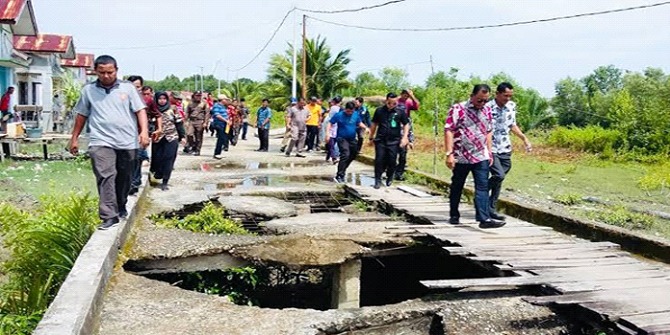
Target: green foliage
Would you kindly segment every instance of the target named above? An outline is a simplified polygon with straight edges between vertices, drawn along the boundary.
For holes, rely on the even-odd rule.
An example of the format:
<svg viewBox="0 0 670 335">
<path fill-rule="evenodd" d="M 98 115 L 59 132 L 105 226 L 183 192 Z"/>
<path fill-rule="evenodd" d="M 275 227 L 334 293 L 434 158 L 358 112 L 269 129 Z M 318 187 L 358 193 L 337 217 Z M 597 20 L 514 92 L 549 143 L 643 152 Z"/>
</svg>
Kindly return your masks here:
<svg viewBox="0 0 670 335">
<path fill-rule="evenodd" d="M 346 49 L 339 52 L 333 56 L 331 49 L 326 43 L 326 39 L 319 36 L 315 39 L 308 39 L 306 45 L 306 78 L 307 82 L 303 84 L 301 75 L 297 76 L 298 95 L 300 95 L 303 85 L 307 86 L 307 97 L 314 96 L 325 98 L 331 97 L 347 88 L 352 86 L 348 80 L 349 72 L 346 68 L 350 61 L 349 54 L 350 50 Z M 282 54 L 275 54 L 271 56 L 268 71 L 268 79 L 281 85 L 284 88 L 283 97 L 291 97 L 292 73 L 293 47 L 290 43 L 288 49 Z M 302 73 L 302 50 L 299 50 L 297 63 L 298 65 L 298 74 Z"/>
<path fill-rule="evenodd" d="M 573 206 L 579 204 L 583 202 L 582 196 L 578 194 L 572 193 L 566 193 L 568 194 L 563 194 L 557 195 L 554 197 L 554 201 L 560 204 L 562 204 L 568 206 Z"/>
<path fill-rule="evenodd" d="M 664 189 L 666 186 L 670 185 L 670 164 L 667 163 L 662 165 L 651 168 L 645 175 L 638 180 L 637 187 L 645 191 L 651 191 Z"/>
<path fill-rule="evenodd" d="M 598 68 L 591 74 L 580 80 L 569 78 L 560 81 L 556 86 L 556 95 L 552 100 L 551 104 L 560 125 L 584 127 L 591 125 L 618 131 L 626 139 L 621 148 L 617 148 L 619 153 L 632 151 L 640 155 L 670 154 L 670 137 L 667 130 L 670 126 L 670 100 L 666 98 L 670 93 L 670 77 L 660 69 L 648 68 L 643 73 L 635 72 L 625 72 L 612 66 L 604 66 Z"/>
<path fill-rule="evenodd" d="M 257 301 L 252 297 L 255 290 L 261 285 L 265 284 L 268 276 L 262 275 L 260 271 L 252 267 L 239 267 L 218 271 L 213 271 L 190 273 L 179 274 L 173 279 L 180 287 L 211 295 L 227 296 L 231 302 L 240 305 L 258 305 Z"/>
<path fill-rule="evenodd" d="M 600 154 L 608 158 L 613 155 L 613 150 L 623 148 L 626 144 L 623 134 L 616 130 L 608 129 L 604 129 L 598 126 L 588 126 L 584 128 L 569 127 L 571 128 L 562 127 L 558 127 L 551 132 L 547 140 L 547 144 L 557 147 L 566 148 L 577 151 Z"/>
<path fill-rule="evenodd" d="M 68 113 L 72 110 L 79 99 L 81 93 L 82 83 L 75 79 L 73 73 L 68 72 L 60 78 L 62 80 L 58 83 L 58 87 L 55 92 L 61 97 L 65 108 L 65 112 Z"/>
<path fill-rule="evenodd" d="M 352 202 L 352 203 L 356 209 L 360 211 L 365 212 L 371 211 L 372 207 L 362 200 L 356 200 Z"/>
<path fill-rule="evenodd" d="M 410 85 L 408 81 L 408 73 L 404 70 L 399 68 L 389 67 L 385 67 L 379 72 L 381 82 L 385 85 L 386 90 L 390 92 L 396 92 L 396 94 L 400 94 L 401 89 L 407 89 Z"/>
<path fill-rule="evenodd" d="M 164 216 L 155 216 L 151 218 L 157 225 L 169 228 L 176 228 L 183 229 L 195 232 L 200 232 L 214 234 L 230 234 L 247 235 L 251 233 L 244 229 L 239 222 L 226 217 L 224 208 L 208 202 L 203 209 L 196 213 L 188 215 L 182 219 L 177 217 L 167 218 Z"/>
<path fill-rule="evenodd" d="M 591 218 L 604 223 L 628 229 L 642 230 L 651 228 L 655 223 L 654 218 L 650 215 L 632 212 L 622 206 L 617 206 L 617 207 L 603 211 L 595 212 L 590 214 Z"/>
<path fill-rule="evenodd" d="M 3 270 L 9 281 L 1 287 L 0 326 L 4 334 L 27 334 L 34 328 L 70 271 L 77 257 L 93 232 L 98 222 L 96 199 L 87 195 L 71 194 L 67 196 L 43 196 L 40 200 L 40 208 L 31 214 L 14 208 L 8 204 L 0 205 L 0 229 L 5 245 L 11 252 L 10 260 L 3 264 Z"/>
</svg>

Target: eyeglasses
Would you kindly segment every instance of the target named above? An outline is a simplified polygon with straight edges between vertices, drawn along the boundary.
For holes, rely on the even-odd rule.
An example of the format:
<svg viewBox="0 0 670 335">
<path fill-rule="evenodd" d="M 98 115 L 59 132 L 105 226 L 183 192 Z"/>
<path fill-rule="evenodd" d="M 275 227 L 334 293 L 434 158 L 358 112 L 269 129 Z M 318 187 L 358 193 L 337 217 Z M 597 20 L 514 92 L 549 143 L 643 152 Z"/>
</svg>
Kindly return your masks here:
<svg viewBox="0 0 670 335">
<path fill-rule="evenodd" d="M 482 98 L 478 99 L 475 101 L 478 103 L 484 103 L 488 101 L 487 99 L 480 99 Z"/>
</svg>

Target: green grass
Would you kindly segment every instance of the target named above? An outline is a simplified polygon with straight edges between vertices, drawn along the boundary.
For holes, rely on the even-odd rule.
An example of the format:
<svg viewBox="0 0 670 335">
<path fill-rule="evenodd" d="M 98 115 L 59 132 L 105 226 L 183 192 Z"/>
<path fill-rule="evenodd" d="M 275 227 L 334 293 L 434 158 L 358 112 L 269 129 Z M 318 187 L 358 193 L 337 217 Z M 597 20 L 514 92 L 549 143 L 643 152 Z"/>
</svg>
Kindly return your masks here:
<svg viewBox="0 0 670 335">
<path fill-rule="evenodd" d="M 27 195 L 35 199 L 52 191 L 63 193 L 74 191 L 90 192 L 96 195 L 96 185 L 90 162 L 85 160 L 67 161 L 15 161 L 7 160 L 0 165 L 0 202 L 6 201 L 11 202 L 17 201 L 17 197 L 23 197 Z"/>
<path fill-rule="evenodd" d="M 512 169 L 504 181 L 502 197 L 514 194 L 524 199 L 532 199 L 543 202 L 551 201 L 568 206 L 579 204 L 582 197 L 595 197 L 615 205 L 607 206 L 588 204 L 593 208 L 590 212 L 578 209 L 570 210 L 571 214 L 583 219 L 591 219 L 606 223 L 663 237 L 670 238 L 670 224 L 664 220 L 629 212 L 628 207 L 642 208 L 670 212 L 670 172 L 670 164 L 645 164 L 634 162 L 619 162 L 611 160 L 604 160 L 592 154 L 579 154 L 561 149 L 550 148 L 543 142 L 541 137 L 532 140 L 537 149 L 532 153 L 526 153 L 521 150 L 516 150 L 512 157 L 513 161 Z M 429 139 L 424 136 L 422 145 L 408 155 L 409 167 L 428 173 L 433 173 L 432 135 Z M 445 165 L 441 146 L 437 162 L 437 175 L 447 180 L 451 179 L 451 173 Z"/>
</svg>

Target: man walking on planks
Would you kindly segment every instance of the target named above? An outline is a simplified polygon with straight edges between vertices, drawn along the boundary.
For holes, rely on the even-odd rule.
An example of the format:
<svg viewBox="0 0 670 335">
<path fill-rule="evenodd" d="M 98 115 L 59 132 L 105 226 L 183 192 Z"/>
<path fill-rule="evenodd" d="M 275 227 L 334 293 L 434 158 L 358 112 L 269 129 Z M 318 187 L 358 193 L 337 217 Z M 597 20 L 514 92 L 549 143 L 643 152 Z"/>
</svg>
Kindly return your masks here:
<svg viewBox="0 0 670 335">
<path fill-rule="evenodd" d="M 391 186 L 395 173 L 398 150 L 407 146 L 409 142 L 408 138 L 409 130 L 409 120 L 405 112 L 397 108 L 398 100 L 397 95 L 391 92 L 387 94 L 385 105 L 377 109 L 373 117 L 370 129 L 370 144 L 374 143 L 375 147 L 375 180 L 374 189 L 380 189 L 382 175 L 386 170 L 386 187 Z"/>
<path fill-rule="evenodd" d="M 87 121 L 90 128 L 90 139 L 88 152 L 91 158 L 99 195 L 99 213 L 102 223 L 98 229 L 105 230 L 117 225 L 120 218 L 127 217 L 126 203 L 130 188 L 135 158 L 139 147 L 146 148 L 149 144 L 148 122 L 145 104 L 131 82 L 117 80 L 117 64 L 114 58 L 105 55 L 97 58 L 94 63 L 94 68 L 99 79 L 84 86 L 81 92 L 81 96 L 74 109 L 77 114 L 69 146 L 70 152 L 74 155 L 78 154 L 78 138 Z"/>
<path fill-rule="evenodd" d="M 513 95 L 513 87 L 510 83 L 504 82 L 498 85 L 495 99 L 486 104 L 491 108 L 492 113 L 493 129 L 492 147 L 493 157 L 493 163 L 490 168 L 490 176 L 488 185 L 490 193 L 489 201 L 491 218 L 504 221 L 505 217 L 497 213 L 496 206 L 504 179 L 511 169 L 512 163 L 511 159 L 512 145 L 510 138 L 510 132 L 523 140 L 527 152 L 530 152 L 532 148 L 531 143 L 518 126 L 516 122 L 516 105 L 511 99 Z"/>
<path fill-rule="evenodd" d="M 459 205 L 464 185 L 468 174 L 472 172 L 475 183 L 475 203 L 476 219 L 479 223 L 479 227 L 483 229 L 490 228 L 498 228 L 504 226 L 505 222 L 497 220 L 491 218 L 489 201 L 488 182 L 489 166 L 493 163 L 492 150 L 492 122 L 491 109 L 487 104 L 489 98 L 490 88 L 487 84 L 479 84 L 474 86 L 471 96 L 469 100 L 452 106 L 448 113 L 445 124 L 445 134 L 446 164 L 453 172 L 449 195 L 450 201 L 450 224 L 460 224 Z"/>
</svg>

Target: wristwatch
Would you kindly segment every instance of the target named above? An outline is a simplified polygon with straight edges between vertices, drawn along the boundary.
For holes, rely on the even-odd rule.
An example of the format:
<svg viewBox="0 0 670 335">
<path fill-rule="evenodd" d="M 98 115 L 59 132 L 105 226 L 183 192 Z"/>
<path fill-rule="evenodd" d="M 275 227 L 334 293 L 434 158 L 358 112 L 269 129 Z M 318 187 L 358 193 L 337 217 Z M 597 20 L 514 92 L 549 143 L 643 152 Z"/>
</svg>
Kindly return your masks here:
<svg viewBox="0 0 670 335">
<path fill-rule="evenodd" d="M 447 157 L 452 155 L 453 153 L 453 151 L 449 151 L 444 154 L 447 156 Z"/>
</svg>

